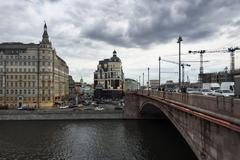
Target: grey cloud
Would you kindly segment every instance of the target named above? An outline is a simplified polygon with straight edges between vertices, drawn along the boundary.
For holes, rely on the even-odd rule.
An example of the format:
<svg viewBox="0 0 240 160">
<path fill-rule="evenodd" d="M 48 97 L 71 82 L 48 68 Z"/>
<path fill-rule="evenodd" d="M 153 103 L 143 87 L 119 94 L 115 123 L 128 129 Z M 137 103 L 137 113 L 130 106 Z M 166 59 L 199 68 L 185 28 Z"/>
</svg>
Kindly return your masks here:
<svg viewBox="0 0 240 160">
<path fill-rule="evenodd" d="M 93 26 L 85 32 L 86 37 L 97 40 L 100 40 L 110 44 L 126 47 L 140 47 L 142 48 L 147 47 L 152 44 L 161 43 L 166 43 L 176 38 L 180 33 L 186 41 L 193 42 L 211 37 L 218 33 L 221 28 L 222 27 L 231 23 L 234 18 L 239 16 L 238 8 L 240 7 L 240 2 L 237 0 L 224 1 L 226 0 L 204 0 L 194 1 L 190 0 L 174 1 L 147 1 L 141 0 L 131 4 L 134 6 L 127 8 L 127 5 L 125 9 L 126 13 L 122 16 L 128 20 L 128 26 L 126 31 L 123 29 L 114 30 L 114 26 L 109 26 L 107 23 L 112 20 L 105 17 L 100 23 L 93 24 Z M 112 14 L 116 16 L 118 14 Z"/>
<path fill-rule="evenodd" d="M 238 25 L 239 21 L 232 21 L 240 17 L 239 13 L 240 1 L 238 0 L 184 0 L 174 0 L 170 1 L 160 0 L 153 0 L 149 1 L 143 0 L 133 1 L 135 0 L 125 1 L 110 0 L 104 1 L 80 1 L 74 0 L 70 1 L 64 0 L 38 1 L 24 1 L 20 4 L 13 0 L 1 3 L 0 8 L 1 12 L 0 17 L 2 21 L 0 28 L 2 40 L 9 40 L 9 33 L 13 35 L 14 40 L 22 36 L 22 32 L 27 31 L 24 36 L 28 40 L 32 40 L 38 36 L 40 41 L 41 25 L 45 18 L 50 26 L 49 30 L 52 35 L 53 40 L 63 46 L 67 44 L 72 46 L 83 45 L 91 45 L 90 43 L 86 43 L 81 39 L 89 39 L 93 41 L 97 41 L 104 42 L 111 45 L 129 48 L 146 48 L 152 45 L 162 43 L 167 43 L 177 38 L 178 35 L 183 35 L 184 41 L 193 42 L 209 38 L 217 34 L 222 27 Z M 72 32 L 77 32 L 74 34 L 67 34 Z M 8 32 L 4 31 L 8 28 Z"/>
</svg>

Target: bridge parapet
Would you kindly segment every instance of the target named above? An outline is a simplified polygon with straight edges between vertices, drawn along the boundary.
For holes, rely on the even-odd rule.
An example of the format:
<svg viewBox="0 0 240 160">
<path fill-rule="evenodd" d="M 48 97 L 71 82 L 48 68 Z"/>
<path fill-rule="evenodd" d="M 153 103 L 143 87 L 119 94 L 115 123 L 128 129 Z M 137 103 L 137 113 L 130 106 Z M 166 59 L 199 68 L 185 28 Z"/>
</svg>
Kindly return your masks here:
<svg viewBox="0 0 240 160">
<path fill-rule="evenodd" d="M 164 99 L 169 100 L 191 106 L 198 107 L 196 108 L 207 110 L 207 111 L 226 116 L 233 118 L 240 119 L 240 99 L 238 98 L 231 97 L 215 96 L 208 96 L 196 94 L 181 93 L 171 92 L 153 91 L 149 91 L 143 90 L 145 91 L 138 91 L 139 94 L 147 95 L 157 97 Z"/>
</svg>

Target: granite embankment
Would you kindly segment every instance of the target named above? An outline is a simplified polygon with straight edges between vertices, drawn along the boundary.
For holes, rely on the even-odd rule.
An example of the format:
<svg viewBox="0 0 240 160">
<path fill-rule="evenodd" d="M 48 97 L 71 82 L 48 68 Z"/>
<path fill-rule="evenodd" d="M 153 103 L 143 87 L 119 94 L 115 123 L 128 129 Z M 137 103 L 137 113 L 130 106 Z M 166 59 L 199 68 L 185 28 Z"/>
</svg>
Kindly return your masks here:
<svg viewBox="0 0 240 160">
<path fill-rule="evenodd" d="M 0 120 L 70 120 L 89 119 L 124 119 L 124 112 L 120 110 L 112 111 L 100 111 L 88 110 L 84 111 L 72 110 L 67 110 L 61 109 L 63 110 L 57 109 L 59 110 L 35 110 L 31 111 L 21 110 L 0 110 Z"/>
</svg>

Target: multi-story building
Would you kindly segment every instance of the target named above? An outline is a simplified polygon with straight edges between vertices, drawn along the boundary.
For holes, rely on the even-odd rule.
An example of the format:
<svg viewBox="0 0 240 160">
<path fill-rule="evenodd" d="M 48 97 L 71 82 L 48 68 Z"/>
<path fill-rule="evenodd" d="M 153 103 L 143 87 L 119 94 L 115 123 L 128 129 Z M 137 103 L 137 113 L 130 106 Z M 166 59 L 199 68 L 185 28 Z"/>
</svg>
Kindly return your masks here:
<svg viewBox="0 0 240 160">
<path fill-rule="evenodd" d="M 128 91 L 135 91 L 139 89 L 140 87 L 139 81 L 138 83 L 136 80 L 128 78 L 126 78 L 125 81 L 125 89 Z"/>
<path fill-rule="evenodd" d="M 124 84 L 125 86 L 124 79 L 124 74 L 122 69 L 122 65 L 121 61 L 119 57 L 117 57 L 117 53 L 114 49 L 113 54 L 113 55 L 110 59 L 106 59 L 99 61 L 99 63 L 97 67 L 97 69 L 94 73 L 94 89 L 95 89 L 94 93 L 94 97 L 97 99 L 102 99 L 100 98 L 107 99 L 121 99 L 124 95 L 124 91 L 125 89 Z"/>
<path fill-rule="evenodd" d="M 57 56 L 56 52 L 53 48 L 48 36 L 47 29 L 47 25 L 45 24 L 41 42 L 38 44 L 31 43 L 27 44 L 17 42 L 1 43 L 0 46 L 0 106 L 7 106 L 11 108 L 17 107 L 21 107 L 23 105 L 27 105 L 35 107 L 52 107 L 56 103 L 61 103 L 66 100 L 68 100 L 69 87 L 68 76 L 69 71 L 66 62 Z"/>
<path fill-rule="evenodd" d="M 69 75 L 69 102 L 73 104 L 76 104 L 76 94 L 77 96 L 75 86 L 75 82 L 72 77 L 72 76 Z"/>
<path fill-rule="evenodd" d="M 233 74 L 231 72 L 225 71 L 221 71 L 223 72 L 219 72 L 209 73 L 199 74 L 199 76 L 201 80 L 202 83 L 215 83 L 228 82 L 233 81 Z"/>
<path fill-rule="evenodd" d="M 122 69 L 122 65 L 121 61 L 119 57 L 117 57 L 117 53 L 114 49 L 113 54 L 113 55 L 110 59 L 106 59 L 99 61 L 99 63 L 97 67 L 97 69 L 94 73 L 94 87 L 95 89 L 98 84 L 98 86 L 102 86 L 103 89 L 118 90 L 122 90 L 124 87 L 124 74 Z"/>
</svg>

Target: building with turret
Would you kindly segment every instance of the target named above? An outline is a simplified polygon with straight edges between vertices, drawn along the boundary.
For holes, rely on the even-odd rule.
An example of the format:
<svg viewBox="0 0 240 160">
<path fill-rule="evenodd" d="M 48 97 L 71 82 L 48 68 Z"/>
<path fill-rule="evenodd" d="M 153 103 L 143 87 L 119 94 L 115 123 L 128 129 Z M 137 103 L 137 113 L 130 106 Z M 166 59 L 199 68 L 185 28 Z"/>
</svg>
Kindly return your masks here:
<svg viewBox="0 0 240 160">
<path fill-rule="evenodd" d="M 0 107 L 2 106 L 12 108 L 20 107 L 24 105 L 29 106 L 40 108 L 47 107 L 51 107 L 55 104 L 61 104 L 68 99 L 69 89 L 69 85 L 68 78 L 69 70 L 67 65 L 65 61 L 58 56 L 49 39 L 46 22 L 45 24 L 41 42 L 37 44 L 31 43 L 26 44 L 18 42 L 8 42 L 0 44 Z"/>
<path fill-rule="evenodd" d="M 122 64 L 121 60 L 117 55 L 117 53 L 114 49 L 113 54 L 113 56 L 112 57 L 108 59 L 100 60 L 96 70 L 94 73 L 94 88 L 98 87 L 96 86 L 100 86 L 104 89 L 121 90 L 123 89 L 124 81 L 124 74 L 122 68 Z"/>
<path fill-rule="evenodd" d="M 120 98 L 123 96 L 123 92 L 125 88 L 124 85 L 125 85 L 124 80 L 124 74 L 123 72 L 121 59 L 117 56 L 117 53 L 114 49 L 113 54 L 113 56 L 112 57 L 108 59 L 100 60 L 98 66 L 97 64 L 97 69 L 94 73 L 94 90 L 95 88 L 94 96 L 98 98 L 104 98 L 108 99 L 109 98 Z"/>
</svg>

